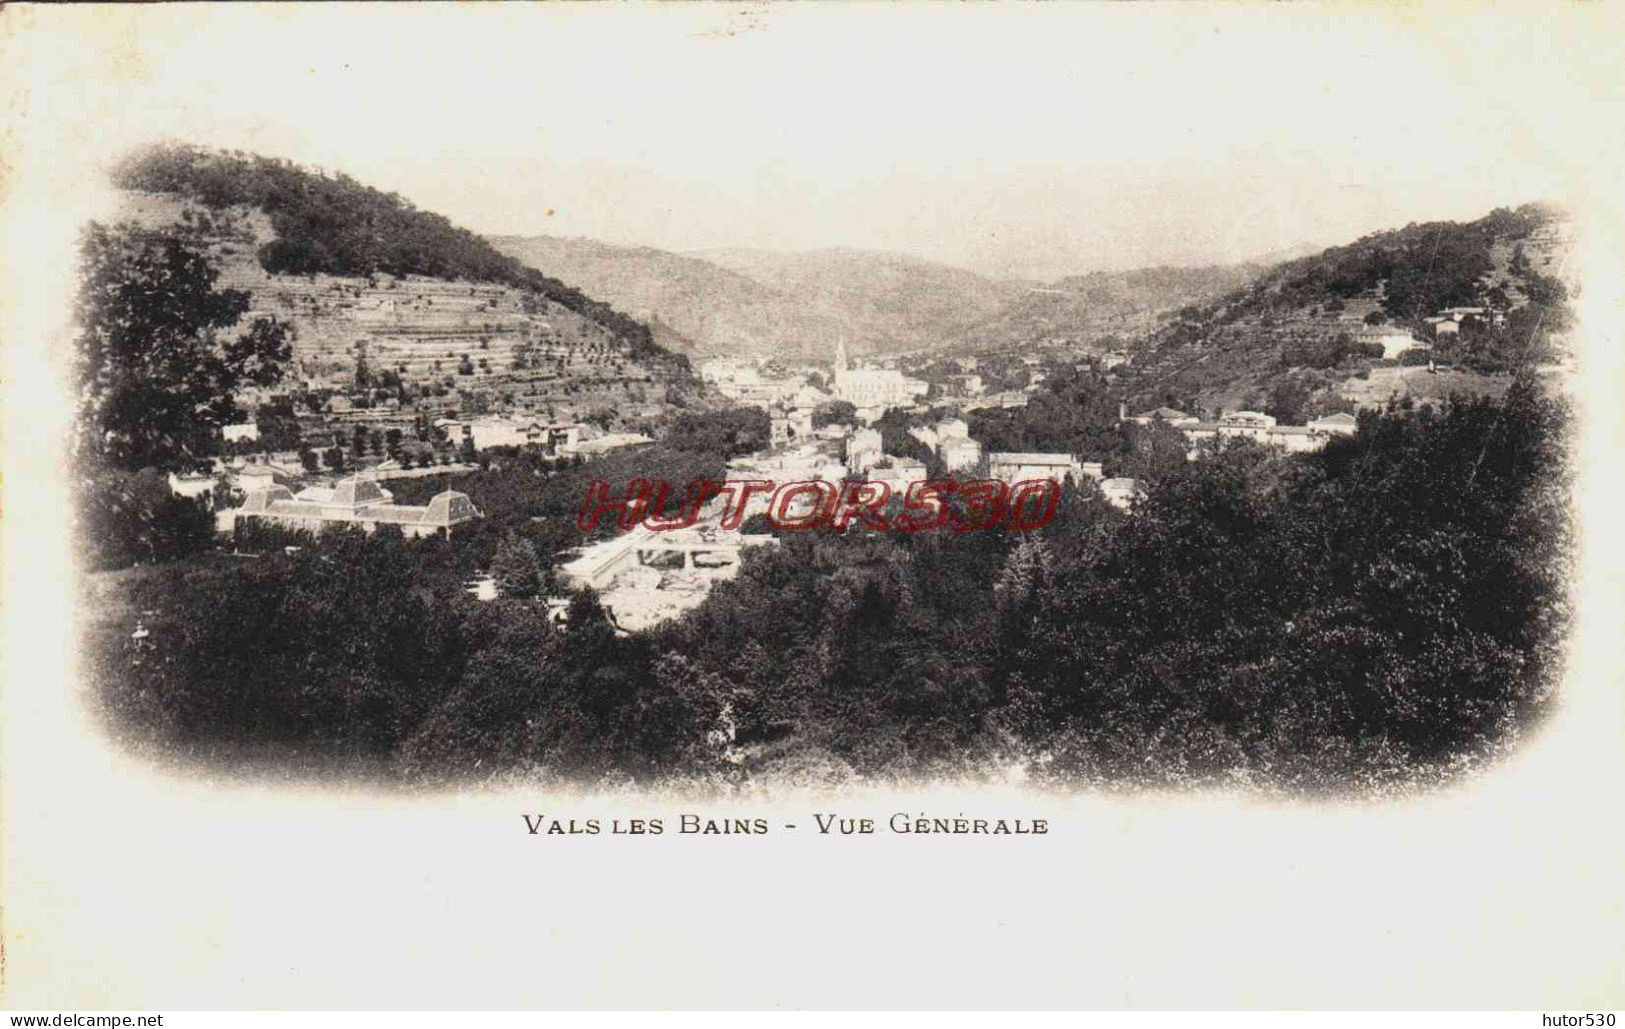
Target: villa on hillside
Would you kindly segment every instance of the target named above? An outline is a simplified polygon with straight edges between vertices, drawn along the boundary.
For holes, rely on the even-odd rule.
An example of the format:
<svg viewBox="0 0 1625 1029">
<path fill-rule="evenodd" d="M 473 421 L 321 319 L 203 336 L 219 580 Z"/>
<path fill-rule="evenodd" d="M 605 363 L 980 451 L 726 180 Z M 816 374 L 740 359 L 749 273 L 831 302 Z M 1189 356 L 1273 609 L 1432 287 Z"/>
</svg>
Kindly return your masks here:
<svg viewBox="0 0 1625 1029">
<path fill-rule="evenodd" d="M 597 457 L 615 450 L 631 447 L 643 446 L 655 442 L 651 437 L 638 433 L 621 432 L 605 434 L 592 439 L 586 439 L 560 449 L 560 454 L 575 454 L 584 457 Z"/>
<path fill-rule="evenodd" d="M 1416 339 L 1408 332 L 1389 325 L 1376 325 L 1374 326 L 1363 326 L 1353 331 L 1351 335 L 1356 343 L 1380 345 L 1383 350 L 1383 360 L 1395 360 L 1407 351 L 1427 345 Z"/>
<path fill-rule="evenodd" d="M 1352 435 L 1357 431 L 1358 423 L 1354 415 L 1344 412 L 1338 412 L 1309 422 L 1307 426 L 1310 430 L 1327 434 L 1344 435 Z"/>
<path fill-rule="evenodd" d="M 1435 336 L 1452 335 L 1458 334 L 1463 325 L 1470 319 L 1498 326 L 1504 324 L 1505 316 L 1503 312 L 1480 306 L 1463 306 L 1443 309 L 1436 315 L 1423 320 L 1432 327 Z"/>
</svg>

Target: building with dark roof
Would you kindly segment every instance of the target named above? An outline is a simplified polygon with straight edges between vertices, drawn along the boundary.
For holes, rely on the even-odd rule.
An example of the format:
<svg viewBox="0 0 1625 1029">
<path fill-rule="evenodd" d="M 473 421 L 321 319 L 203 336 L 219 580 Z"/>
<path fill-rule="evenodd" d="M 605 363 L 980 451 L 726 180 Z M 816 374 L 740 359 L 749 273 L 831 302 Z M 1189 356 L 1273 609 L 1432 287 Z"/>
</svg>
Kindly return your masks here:
<svg viewBox="0 0 1625 1029">
<path fill-rule="evenodd" d="M 356 525 L 371 533 L 378 525 L 396 525 L 407 535 L 416 537 L 451 531 L 452 527 L 482 517 L 467 495 L 448 490 L 434 496 L 425 506 L 395 504 L 392 496 L 372 479 L 352 477 L 339 481 L 331 490 L 316 488 L 304 490 L 297 498 L 286 486 L 274 485 L 249 492 L 242 506 L 229 513 L 236 519 L 314 532 L 318 532 L 331 525 Z"/>
<path fill-rule="evenodd" d="M 1181 427 L 1197 424 L 1199 419 L 1182 411 L 1164 406 L 1132 416 L 1126 420 L 1143 425 L 1149 425 L 1155 422 L 1160 422 L 1176 427 Z"/>
</svg>

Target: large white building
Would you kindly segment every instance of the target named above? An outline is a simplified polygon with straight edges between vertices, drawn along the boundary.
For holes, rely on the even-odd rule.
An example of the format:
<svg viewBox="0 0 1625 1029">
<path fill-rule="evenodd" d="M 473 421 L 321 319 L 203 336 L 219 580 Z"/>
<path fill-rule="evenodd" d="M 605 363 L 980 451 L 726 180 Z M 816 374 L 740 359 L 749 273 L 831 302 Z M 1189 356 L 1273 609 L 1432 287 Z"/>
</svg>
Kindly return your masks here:
<svg viewBox="0 0 1625 1029">
<path fill-rule="evenodd" d="M 190 499 L 210 496 L 220 480 L 216 475 L 190 473 L 181 475 L 171 472 L 168 476 L 168 483 L 174 495 Z"/>
<path fill-rule="evenodd" d="M 407 536 L 426 536 L 444 531 L 449 535 L 452 527 L 479 518 L 480 513 L 465 494 L 449 490 L 435 495 L 426 506 L 396 505 L 391 494 L 369 478 L 349 477 L 330 487 L 310 487 L 296 496 L 285 486 L 277 485 L 250 491 L 241 507 L 226 513 L 232 516 L 221 524 L 228 532 L 238 520 L 315 532 L 333 525 L 356 525 L 371 533 L 379 525 L 397 525 Z"/>
<path fill-rule="evenodd" d="M 1125 420 L 1141 425 L 1150 425 L 1158 422 L 1177 428 L 1193 426 L 1199 423 L 1200 419 L 1185 412 L 1168 407 L 1161 407 L 1131 416 L 1126 416 L 1120 411 L 1120 420 Z"/>
<path fill-rule="evenodd" d="M 655 441 L 650 437 L 639 433 L 620 432 L 608 433 L 587 439 L 583 439 L 572 445 L 560 448 L 560 454 L 579 455 L 583 457 L 597 457 L 618 449 L 647 445 Z"/>
<path fill-rule="evenodd" d="M 866 480 L 885 483 L 894 495 L 904 495 L 912 483 L 927 479 L 927 467 L 917 460 L 900 457 L 893 457 L 886 462 L 884 467 L 872 467 L 866 471 Z"/>
<path fill-rule="evenodd" d="M 1061 453 L 1011 452 L 992 452 L 988 456 L 989 476 L 1012 486 L 1020 482 L 1038 479 L 1048 479 L 1063 484 L 1068 478 L 1078 481 L 1084 474 L 1082 466 L 1073 455 Z"/>
<path fill-rule="evenodd" d="M 906 377 L 894 369 L 849 368 L 844 340 L 837 343 L 834 371 L 834 391 L 839 398 L 860 408 L 911 405 L 915 398 L 928 392 L 930 385 L 922 380 Z"/>
</svg>

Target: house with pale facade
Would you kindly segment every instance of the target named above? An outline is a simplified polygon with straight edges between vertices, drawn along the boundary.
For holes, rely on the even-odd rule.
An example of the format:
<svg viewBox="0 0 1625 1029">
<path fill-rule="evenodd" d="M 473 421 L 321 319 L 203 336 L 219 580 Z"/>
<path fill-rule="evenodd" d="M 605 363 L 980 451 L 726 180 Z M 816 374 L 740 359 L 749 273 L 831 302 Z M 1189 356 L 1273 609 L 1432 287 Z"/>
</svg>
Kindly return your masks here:
<svg viewBox="0 0 1625 1029">
<path fill-rule="evenodd" d="M 981 445 L 976 441 L 964 436 L 948 436 L 940 440 L 938 452 L 947 471 L 952 472 L 967 470 L 975 467 L 981 458 L 982 450 Z"/>
<path fill-rule="evenodd" d="M 1352 435 L 1357 431 L 1358 421 L 1354 415 L 1344 412 L 1339 412 L 1310 421 L 1307 426 L 1310 430 L 1330 435 Z"/>
<path fill-rule="evenodd" d="M 1027 480 L 1048 479 L 1063 484 L 1066 480 L 1080 481 L 1083 476 L 1082 466 L 1072 454 L 1060 453 L 1013 452 L 993 452 L 988 455 L 989 476 L 1011 486 Z"/>
<path fill-rule="evenodd" d="M 871 429 L 860 429 L 853 432 L 846 442 L 846 464 L 850 469 L 862 469 L 879 460 L 882 455 L 882 437 L 879 431 Z"/>
<path fill-rule="evenodd" d="M 772 445 L 779 446 L 790 445 L 816 438 L 813 423 L 813 410 L 809 408 L 799 408 L 787 410 L 778 407 L 770 412 L 770 437 Z"/>
</svg>

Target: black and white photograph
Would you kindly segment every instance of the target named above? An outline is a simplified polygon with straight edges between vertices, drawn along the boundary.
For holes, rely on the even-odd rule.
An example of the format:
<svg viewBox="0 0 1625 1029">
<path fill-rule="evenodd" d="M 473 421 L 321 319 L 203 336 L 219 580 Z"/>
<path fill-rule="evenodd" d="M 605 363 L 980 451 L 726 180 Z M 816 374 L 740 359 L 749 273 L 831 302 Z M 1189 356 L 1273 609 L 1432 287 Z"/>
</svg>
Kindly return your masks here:
<svg viewBox="0 0 1625 1029">
<path fill-rule="evenodd" d="M 338 5 L 8 6 L 0 12 L 5 364 L 5 1001 L 16 1010 L 687 1008 L 1618 1009 L 1625 1000 L 1625 849 L 1612 798 L 1625 768 L 1617 521 L 1621 387 L 1620 8 L 1342 5 Z"/>
</svg>

